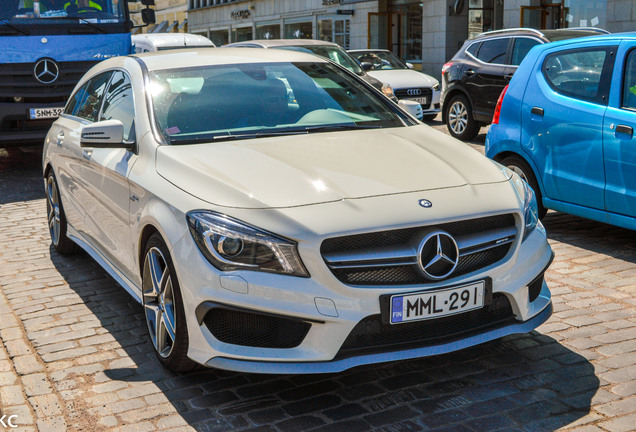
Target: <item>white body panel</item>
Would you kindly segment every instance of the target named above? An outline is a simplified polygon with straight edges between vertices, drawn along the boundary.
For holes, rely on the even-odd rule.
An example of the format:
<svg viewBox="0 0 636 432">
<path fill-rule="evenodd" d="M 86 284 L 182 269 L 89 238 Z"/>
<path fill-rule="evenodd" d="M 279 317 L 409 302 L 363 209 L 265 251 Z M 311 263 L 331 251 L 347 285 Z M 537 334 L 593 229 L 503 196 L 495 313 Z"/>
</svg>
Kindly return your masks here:
<svg viewBox="0 0 636 432">
<path fill-rule="evenodd" d="M 262 372 L 331 372 L 360 364 L 427 355 L 458 349 L 512 333 L 530 330 L 549 317 L 551 296 L 544 282 L 537 300 L 528 301 L 528 284 L 543 273 L 553 257 L 541 223 L 523 240 L 523 199 L 503 169 L 460 142 L 423 125 L 373 130 L 330 132 L 179 146 L 162 143 L 151 118 L 142 68 L 136 59 L 120 57 L 98 64 L 78 85 L 97 73 L 115 68 L 127 70 L 133 84 L 137 143 L 134 150 L 96 149 L 84 157 L 78 142 L 82 121 L 66 114 L 51 127 L 44 146 L 43 161 L 45 172 L 53 170 L 60 182 L 60 192 L 69 224 L 69 236 L 82 246 L 137 299 L 141 298 L 142 237 L 145 229 L 157 230 L 169 248 L 181 288 L 189 338 L 188 357 L 202 364 L 240 370 L 253 370 L 244 360 L 263 364 Z M 495 264 L 437 282 L 387 286 L 353 286 L 341 282 L 329 268 L 321 252 L 322 241 L 334 237 L 415 227 L 434 226 L 502 214 L 513 215 L 516 233 L 507 254 Z M 485 279 L 491 280 L 492 292 L 506 296 L 517 323 L 462 340 L 413 350 L 393 351 L 385 356 L 354 356 L 346 364 L 333 360 L 352 329 L 365 317 L 381 313 L 380 296 L 430 290 Z M 202 254 L 186 223 L 186 213 L 195 210 L 214 211 L 296 242 L 299 255 L 310 277 L 300 277 L 246 270 L 220 271 Z M 264 348 L 220 342 L 195 314 L 203 305 L 214 303 L 311 322 L 310 331 L 296 348 Z M 271 50 L 226 49 L 221 54 L 199 51 L 140 56 L 148 70 L 211 64 L 320 60 L 304 54 Z M 419 200 L 428 200 L 433 206 L 418 205 Z M 64 138 L 59 146 L 57 136 L 63 131 Z"/>
</svg>

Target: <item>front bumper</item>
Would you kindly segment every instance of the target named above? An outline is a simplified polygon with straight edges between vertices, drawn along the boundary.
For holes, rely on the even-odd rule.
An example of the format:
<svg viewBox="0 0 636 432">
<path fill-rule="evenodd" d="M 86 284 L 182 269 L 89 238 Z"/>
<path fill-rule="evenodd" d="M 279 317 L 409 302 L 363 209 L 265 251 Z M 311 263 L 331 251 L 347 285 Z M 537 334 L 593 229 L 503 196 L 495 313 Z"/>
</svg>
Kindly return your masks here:
<svg viewBox="0 0 636 432">
<path fill-rule="evenodd" d="M 63 103 L 39 103 L 35 104 L 0 102 L 0 147 L 17 146 L 31 144 L 43 144 L 45 136 L 51 125 L 56 119 L 30 120 L 28 111 L 32 108 L 50 108 L 63 106 Z"/>
<path fill-rule="evenodd" d="M 539 314 L 529 320 L 451 342 L 419 348 L 353 357 L 323 362 L 263 362 L 221 357 L 213 358 L 206 362 L 205 366 L 221 369 L 251 373 L 284 374 L 300 374 L 333 373 L 340 372 L 357 366 L 381 363 L 393 361 L 419 358 L 449 353 L 498 339 L 512 334 L 527 333 L 538 327 L 549 319 L 553 310 L 551 301 Z"/>
<path fill-rule="evenodd" d="M 546 240 L 545 230 L 540 224 L 522 243 L 516 244 L 507 257 L 497 264 L 449 281 L 426 286 L 357 287 L 346 285 L 335 278 L 322 259 L 314 242 L 299 242 L 299 252 L 312 278 L 302 278 L 257 272 L 241 271 L 222 273 L 211 266 L 199 251 L 188 233 L 175 244 L 172 253 L 184 300 L 189 336 L 189 357 L 201 364 L 211 367 L 261 373 L 303 373 L 334 372 L 360 365 L 441 354 L 480 344 L 506 335 L 531 331 L 547 319 L 551 310 L 551 296 L 546 283 L 541 279 L 539 292 L 531 302 L 530 290 L 536 290 L 537 276 L 542 275 L 552 258 L 552 252 Z M 510 320 L 464 334 L 414 346 L 355 352 L 341 355 L 343 345 L 356 326 L 364 319 L 381 313 L 380 296 L 407 293 L 459 284 L 486 278 L 492 280 L 493 293 L 506 298 L 510 306 Z M 248 346 L 221 340 L 214 335 L 203 319 L 210 303 L 249 313 L 260 314 L 311 324 L 296 346 L 292 343 L 286 348 L 274 345 Z M 285 331 L 285 323 L 281 322 L 276 331 Z M 305 208 L 288 211 L 292 212 L 313 211 Z M 313 213 L 320 213 L 320 209 L 314 208 Z"/>
</svg>

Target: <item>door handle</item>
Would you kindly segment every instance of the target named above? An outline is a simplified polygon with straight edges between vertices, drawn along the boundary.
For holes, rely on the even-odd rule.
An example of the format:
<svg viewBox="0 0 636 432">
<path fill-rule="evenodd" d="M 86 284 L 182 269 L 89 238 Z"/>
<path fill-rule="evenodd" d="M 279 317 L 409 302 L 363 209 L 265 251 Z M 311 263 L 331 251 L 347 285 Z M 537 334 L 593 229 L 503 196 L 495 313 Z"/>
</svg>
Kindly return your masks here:
<svg viewBox="0 0 636 432">
<path fill-rule="evenodd" d="M 468 69 L 464 71 L 464 74 L 468 76 L 471 76 L 475 74 L 475 71 L 471 69 Z"/>
<path fill-rule="evenodd" d="M 538 107 L 534 107 L 531 109 L 531 113 L 534 114 L 541 116 L 545 115 L 544 114 L 544 112 L 543 108 Z"/>
<path fill-rule="evenodd" d="M 633 128 L 629 126 L 625 125 L 619 125 L 617 126 L 616 127 L 616 132 L 621 133 L 623 133 L 629 135 L 630 137 L 633 136 Z"/>
<path fill-rule="evenodd" d="M 86 159 L 90 159 L 92 155 L 93 150 L 92 149 L 90 150 L 83 150 L 83 158 Z"/>
<path fill-rule="evenodd" d="M 64 132 L 60 132 L 57 136 L 57 140 L 56 143 L 59 147 L 60 146 L 63 144 L 64 135 Z"/>
<path fill-rule="evenodd" d="M 514 74 L 515 73 L 511 73 L 504 75 L 504 79 L 508 81 L 510 81 L 512 78 Z"/>
</svg>

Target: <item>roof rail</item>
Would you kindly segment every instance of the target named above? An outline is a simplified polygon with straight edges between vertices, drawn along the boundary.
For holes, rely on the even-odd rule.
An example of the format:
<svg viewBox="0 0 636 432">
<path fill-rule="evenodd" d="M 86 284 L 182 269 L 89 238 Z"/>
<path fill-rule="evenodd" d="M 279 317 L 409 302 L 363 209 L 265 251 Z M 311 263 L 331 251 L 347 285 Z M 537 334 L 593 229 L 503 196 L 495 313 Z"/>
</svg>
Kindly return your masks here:
<svg viewBox="0 0 636 432">
<path fill-rule="evenodd" d="M 486 35 L 501 33 L 511 32 L 526 31 L 543 37 L 544 35 L 542 32 L 536 29 L 530 28 L 511 28 L 507 29 L 495 30 L 481 33 L 474 37 L 480 37 Z"/>
<path fill-rule="evenodd" d="M 593 27 L 570 27 L 566 28 L 562 28 L 557 30 L 585 30 L 594 31 L 600 34 L 612 34 L 609 31 L 601 28 Z"/>
</svg>

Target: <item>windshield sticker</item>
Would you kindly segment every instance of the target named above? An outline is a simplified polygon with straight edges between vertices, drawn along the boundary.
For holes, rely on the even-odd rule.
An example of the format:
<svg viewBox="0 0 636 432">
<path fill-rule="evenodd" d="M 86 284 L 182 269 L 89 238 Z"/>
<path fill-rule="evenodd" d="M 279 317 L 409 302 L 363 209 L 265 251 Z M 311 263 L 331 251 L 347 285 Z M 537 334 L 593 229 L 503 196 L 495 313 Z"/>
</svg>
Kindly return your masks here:
<svg viewBox="0 0 636 432">
<path fill-rule="evenodd" d="M 173 127 L 168 128 L 165 130 L 166 134 L 170 135 L 177 134 L 181 132 L 179 128 L 177 126 L 173 126 Z"/>
</svg>

